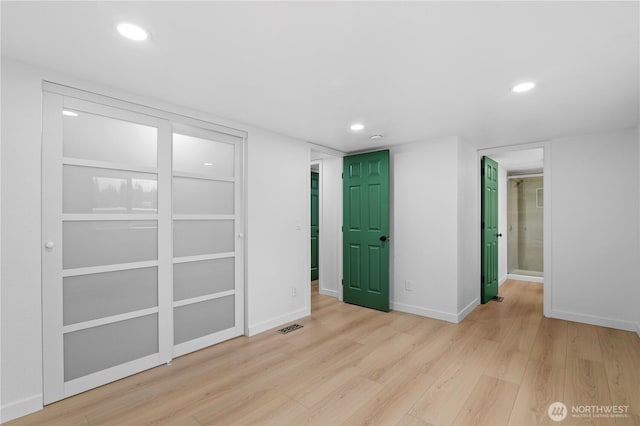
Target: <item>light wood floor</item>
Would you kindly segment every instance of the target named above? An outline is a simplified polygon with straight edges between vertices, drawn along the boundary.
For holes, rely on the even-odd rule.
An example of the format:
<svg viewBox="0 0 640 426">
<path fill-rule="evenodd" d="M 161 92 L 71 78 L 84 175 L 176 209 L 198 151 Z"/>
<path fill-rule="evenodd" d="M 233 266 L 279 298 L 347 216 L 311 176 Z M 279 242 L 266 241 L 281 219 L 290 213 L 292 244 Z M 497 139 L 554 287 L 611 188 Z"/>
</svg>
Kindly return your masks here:
<svg viewBox="0 0 640 426">
<path fill-rule="evenodd" d="M 85 425 L 111 424 L 116 425 L 159 424 L 180 425 L 237 424 L 318 425 L 360 424 L 411 425 L 442 424 L 552 424 L 546 409 L 553 401 L 562 401 L 571 409 L 572 405 L 629 405 L 629 417 L 614 419 L 567 418 L 564 424 L 640 424 L 640 339 L 632 333 L 542 317 L 542 285 L 511 280 L 500 289 L 505 301 L 481 306 L 459 325 L 397 312 L 384 313 L 345 304 L 314 292 L 311 317 L 297 321 L 305 327 L 284 336 L 272 330 L 250 338 L 242 337 L 175 359 L 172 366 L 161 366 L 48 406 L 44 410 L 9 423 L 13 425 L 34 424 Z"/>
</svg>

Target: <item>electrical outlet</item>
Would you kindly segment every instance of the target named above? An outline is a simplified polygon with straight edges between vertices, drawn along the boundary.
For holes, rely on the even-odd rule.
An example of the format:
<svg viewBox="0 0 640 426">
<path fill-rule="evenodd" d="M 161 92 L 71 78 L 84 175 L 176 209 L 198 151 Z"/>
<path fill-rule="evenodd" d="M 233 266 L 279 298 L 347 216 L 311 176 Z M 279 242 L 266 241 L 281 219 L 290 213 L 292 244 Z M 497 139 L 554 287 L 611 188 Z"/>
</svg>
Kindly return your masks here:
<svg viewBox="0 0 640 426">
<path fill-rule="evenodd" d="M 410 280 L 405 280 L 405 291 L 413 291 L 413 282 Z"/>
<path fill-rule="evenodd" d="M 291 293 L 292 297 L 296 297 L 297 295 L 297 289 L 294 287 L 292 287 L 292 289 Z"/>
</svg>

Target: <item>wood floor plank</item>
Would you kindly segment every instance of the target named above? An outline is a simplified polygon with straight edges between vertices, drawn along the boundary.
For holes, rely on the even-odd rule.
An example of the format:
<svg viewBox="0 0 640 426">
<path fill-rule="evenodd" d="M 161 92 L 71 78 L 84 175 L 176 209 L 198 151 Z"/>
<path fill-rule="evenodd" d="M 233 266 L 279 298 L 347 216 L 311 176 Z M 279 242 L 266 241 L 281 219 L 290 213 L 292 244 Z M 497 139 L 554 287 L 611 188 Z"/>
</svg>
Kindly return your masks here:
<svg viewBox="0 0 640 426">
<path fill-rule="evenodd" d="M 502 425 L 506 425 L 518 392 L 518 385 L 491 377 L 482 375 L 472 392 L 465 402 L 458 415 L 453 422 L 454 425 L 489 425 L 493 426 Z"/>
<path fill-rule="evenodd" d="M 567 331 L 568 335 L 567 356 L 569 358 L 580 358 L 599 362 L 603 361 L 602 351 L 599 342 L 597 327 L 585 324 L 570 322 L 567 325 L 568 329 Z"/>
<path fill-rule="evenodd" d="M 269 398 L 263 403 L 252 405 L 248 407 L 244 407 L 236 412 L 233 417 L 228 417 L 223 421 L 227 424 L 252 425 L 271 425 L 275 426 L 291 424 L 298 418 L 308 413 L 309 409 L 296 401 L 283 395 L 276 395 L 275 397 Z"/>
<path fill-rule="evenodd" d="M 564 368 L 566 360 L 567 342 L 567 322 L 561 320 L 548 318 L 544 317 L 542 320 L 531 351 L 531 359 L 555 366 Z"/>
<path fill-rule="evenodd" d="M 407 414 L 395 425 L 400 426 L 434 426 L 426 421 Z"/>
<path fill-rule="evenodd" d="M 345 425 L 392 425 L 401 421 L 404 416 L 414 404 L 437 379 L 434 377 L 408 368 L 390 382 L 372 399 L 367 402 L 343 423 Z"/>
<path fill-rule="evenodd" d="M 601 416 L 596 413 L 573 413 L 573 406 L 612 406 L 604 363 L 575 357 L 568 358 L 565 379 L 565 392 L 563 401 L 572 413 L 570 413 L 565 421 L 566 424 L 574 425 L 616 425 L 615 419 L 607 416 Z"/>
<path fill-rule="evenodd" d="M 564 397 L 564 392 L 565 374 L 564 367 L 559 367 L 540 361 L 530 360 L 525 371 L 509 420 L 508 424 L 517 426 L 526 425 L 543 425 L 556 424 L 548 415 L 547 411 L 550 404 L 557 401 L 562 402 Z"/>
<path fill-rule="evenodd" d="M 300 425 L 338 425 L 342 423 L 383 389 L 384 386 L 376 382 L 360 376 L 355 376 L 341 386 L 333 393 L 317 403 L 311 408 L 310 412 L 294 420 L 293 424 Z"/>
<path fill-rule="evenodd" d="M 519 385 L 522 381 L 529 358 L 529 354 L 518 350 L 511 349 L 503 350 L 501 345 L 496 352 L 496 356 L 488 365 L 484 370 L 484 374 L 492 377 Z"/>
<path fill-rule="evenodd" d="M 504 340 L 501 346 L 502 350 L 515 350 L 529 354 L 535 342 L 542 320 L 542 314 L 539 312 L 536 318 L 524 317 L 515 318 L 513 322 L 514 326 L 510 329 L 509 333 Z"/>
<path fill-rule="evenodd" d="M 503 342 L 514 326 L 514 321 L 510 318 L 503 318 L 505 319 L 491 320 L 478 320 L 476 330 L 475 328 L 474 334 L 478 337 L 489 340 L 495 341 L 499 343 Z"/>
<path fill-rule="evenodd" d="M 332 370 L 318 374 L 312 374 L 309 379 L 302 377 L 298 382 L 284 390 L 286 395 L 307 407 L 312 407 L 335 392 L 341 386 L 346 382 L 358 375 L 359 370 L 354 367 L 349 367 Z"/>
<path fill-rule="evenodd" d="M 629 407 L 628 417 L 616 418 L 617 424 L 624 425 L 640 424 L 636 421 L 640 418 L 640 356 L 633 346 L 630 332 L 598 327 L 597 331 L 601 348 L 603 352 L 603 359 L 608 381 L 611 399 L 613 404 Z"/>
<path fill-rule="evenodd" d="M 412 348 L 413 342 L 412 336 L 402 333 L 397 333 L 385 341 L 384 345 L 367 346 L 372 349 L 361 361 L 357 366 L 362 376 L 381 383 L 385 382 L 386 378 L 394 375 L 397 369 L 398 361 Z"/>
<path fill-rule="evenodd" d="M 498 343 L 487 340 L 475 338 L 467 343 L 451 365 L 440 375 L 436 381 L 414 405 L 409 412 L 412 416 L 420 418 L 434 424 L 450 424 L 456 418 L 466 399 L 474 388 L 487 365 L 497 350 Z"/>
</svg>

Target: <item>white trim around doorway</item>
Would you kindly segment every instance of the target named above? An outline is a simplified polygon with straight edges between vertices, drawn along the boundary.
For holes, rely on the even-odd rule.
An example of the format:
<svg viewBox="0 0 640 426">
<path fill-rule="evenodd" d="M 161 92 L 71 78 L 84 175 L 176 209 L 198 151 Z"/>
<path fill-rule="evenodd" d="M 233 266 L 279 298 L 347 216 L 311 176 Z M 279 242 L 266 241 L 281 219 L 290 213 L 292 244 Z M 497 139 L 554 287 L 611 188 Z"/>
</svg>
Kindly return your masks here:
<svg viewBox="0 0 640 426">
<path fill-rule="evenodd" d="M 482 156 L 513 151 L 518 151 L 539 148 L 543 148 L 543 159 L 544 163 L 543 168 L 544 181 L 543 182 L 544 194 L 543 243 L 543 252 L 544 271 L 542 279 L 543 287 L 543 313 L 545 317 L 554 317 L 552 307 L 552 255 L 551 251 L 552 243 L 552 231 L 551 214 L 552 208 L 551 201 L 552 189 L 551 156 L 550 141 L 541 141 L 526 144 L 505 146 L 480 149 L 477 152 L 477 160 L 476 173 L 480 177 L 481 169 L 480 160 Z M 477 210 L 478 226 L 478 241 L 480 241 L 480 223 L 481 207 L 478 196 Z M 528 281 L 540 282 L 540 278 L 534 279 L 527 277 Z M 480 182 L 478 182 L 477 194 L 481 193 Z M 481 265 L 480 252 L 478 250 L 478 265 Z M 478 293 L 480 290 L 480 282 L 478 288 Z"/>
</svg>

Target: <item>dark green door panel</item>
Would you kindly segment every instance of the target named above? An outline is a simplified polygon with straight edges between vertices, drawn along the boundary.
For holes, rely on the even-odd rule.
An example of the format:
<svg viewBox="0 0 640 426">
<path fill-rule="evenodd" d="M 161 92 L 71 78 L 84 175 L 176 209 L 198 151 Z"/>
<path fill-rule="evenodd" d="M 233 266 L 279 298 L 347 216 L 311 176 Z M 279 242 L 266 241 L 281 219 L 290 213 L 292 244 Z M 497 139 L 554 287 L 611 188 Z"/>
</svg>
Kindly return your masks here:
<svg viewBox="0 0 640 426">
<path fill-rule="evenodd" d="M 483 156 L 481 162 L 482 175 L 481 180 L 481 263 L 482 270 L 481 275 L 482 282 L 481 289 L 481 299 L 482 303 L 486 303 L 494 297 L 498 295 L 498 177 L 498 163 L 488 157 Z"/>
<path fill-rule="evenodd" d="M 345 302 L 385 311 L 389 309 L 389 150 L 344 157 L 343 206 L 344 210 L 343 223 L 343 297 Z"/>
<path fill-rule="evenodd" d="M 318 262 L 319 258 L 318 252 L 319 248 L 319 174 L 311 171 L 311 252 L 311 280 L 317 280 L 319 276 Z"/>
</svg>

